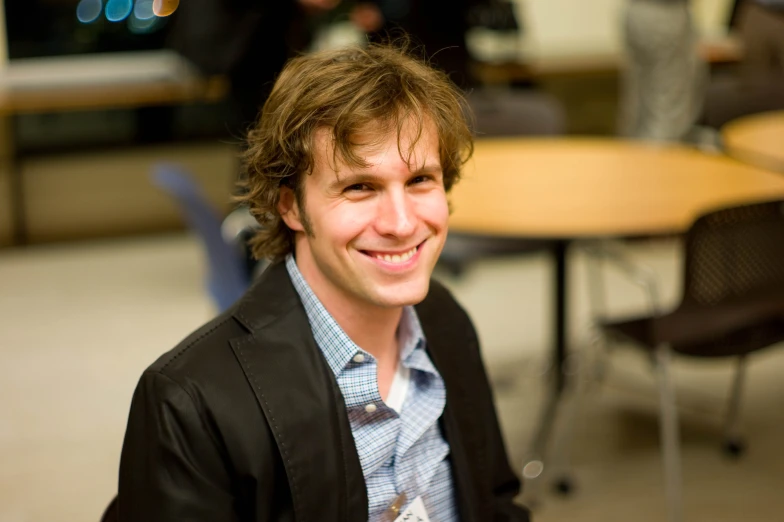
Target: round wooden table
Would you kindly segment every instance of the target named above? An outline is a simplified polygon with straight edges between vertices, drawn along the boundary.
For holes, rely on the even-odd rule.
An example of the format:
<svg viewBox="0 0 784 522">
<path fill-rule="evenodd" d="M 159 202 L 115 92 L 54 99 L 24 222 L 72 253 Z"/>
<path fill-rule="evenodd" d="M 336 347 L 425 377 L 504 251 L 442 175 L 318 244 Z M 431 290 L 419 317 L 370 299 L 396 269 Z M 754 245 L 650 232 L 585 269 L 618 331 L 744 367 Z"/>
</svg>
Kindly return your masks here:
<svg viewBox="0 0 784 522">
<path fill-rule="evenodd" d="M 742 161 L 764 168 L 784 173 L 784 111 L 774 111 L 743 117 L 724 125 L 721 132 L 723 142 L 728 154 Z"/>
<path fill-rule="evenodd" d="M 450 220 L 450 230 L 487 235 L 554 240 L 560 247 L 556 249 L 557 271 L 556 350 L 559 366 L 565 357 L 563 313 L 565 274 L 563 268 L 565 248 L 571 240 L 583 238 L 650 236 L 685 232 L 699 214 L 718 207 L 784 196 L 784 177 L 717 155 L 709 155 L 687 147 L 607 139 L 517 139 L 477 140 L 473 157 L 466 166 L 463 177 L 453 189 L 450 198 L 454 212 Z"/>
<path fill-rule="evenodd" d="M 466 167 L 463 178 L 452 190 L 451 201 L 454 211 L 450 221 L 450 231 L 518 238 L 548 239 L 554 244 L 555 270 L 554 353 L 555 385 L 543 413 L 533 453 L 541 456 L 565 383 L 564 365 L 567 357 L 566 312 L 567 283 L 566 252 L 571 241 L 582 239 L 662 235 L 685 232 L 700 214 L 718 207 L 784 197 L 784 177 L 719 155 L 713 156 L 682 146 L 604 139 L 518 139 L 478 140 L 473 158 Z"/>
</svg>

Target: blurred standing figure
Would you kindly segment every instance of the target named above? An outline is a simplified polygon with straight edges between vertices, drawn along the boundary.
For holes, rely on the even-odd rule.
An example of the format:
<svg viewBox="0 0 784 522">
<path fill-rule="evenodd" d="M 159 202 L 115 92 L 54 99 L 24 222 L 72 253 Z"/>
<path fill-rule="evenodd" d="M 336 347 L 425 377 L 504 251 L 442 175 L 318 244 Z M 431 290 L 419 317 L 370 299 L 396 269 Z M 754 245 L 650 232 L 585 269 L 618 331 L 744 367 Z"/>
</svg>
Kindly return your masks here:
<svg viewBox="0 0 784 522">
<path fill-rule="evenodd" d="M 367 33 L 371 42 L 382 42 L 400 35 L 404 32 L 412 37 L 414 45 L 421 45 L 429 63 L 435 67 L 447 73 L 455 84 L 463 88 L 472 87 L 474 83 L 469 71 L 470 58 L 466 44 L 465 35 L 468 29 L 468 13 L 471 8 L 479 4 L 481 0 L 453 0 L 447 4 L 430 0 L 365 0 L 357 3 L 352 13 L 352 20 Z"/>
<path fill-rule="evenodd" d="M 627 0 L 624 22 L 624 35 L 627 57 L 622 94 L 623 99 L 621 133 L 630 137 L 660 141 L 675 141 L 683 139 L 693 128 L 701 113 L 707 68 L 698 54 L 698 36 L 693 24 L 688 0 Z"/>
<path fill-rule="evenodd" d="M 707 92 L 704 120 L 705 125 L 718 129 L 731 120 L 750 114 L 784 108 L 784 0 L 736 0 L 733 16 L 733 25 L 743 45 L 743 52 L 737 73 L 713 78 Z"/>
<path fill-rule="evenodd" d="M 310 39 L 307 27 L 307 16 L 334 8 L 340 0 L 278 0 L 265 2 L 260 0 L 186 0 L 179 5 L 170 35 L 169 45 L 196 66 L 205 75 L 226 75 L 230 82 L 229 99 L 232 111 L 230 129 L 233 133 L 243 135 L 249 126 L 254 123 L 277 75 L 290 57 L 306 48 Z"/>
<path fill-rule="evenodd" d="M 742 61 L 743 76 L 746 81 L 753 84 L 767 84 L 772 77 L 779 79 L 784 78 L 784 0 L 753 0 L 747 2 L 743 2 L 741 6 L 738 26 L 744 46 L 744 57 Z"/>
</svg>

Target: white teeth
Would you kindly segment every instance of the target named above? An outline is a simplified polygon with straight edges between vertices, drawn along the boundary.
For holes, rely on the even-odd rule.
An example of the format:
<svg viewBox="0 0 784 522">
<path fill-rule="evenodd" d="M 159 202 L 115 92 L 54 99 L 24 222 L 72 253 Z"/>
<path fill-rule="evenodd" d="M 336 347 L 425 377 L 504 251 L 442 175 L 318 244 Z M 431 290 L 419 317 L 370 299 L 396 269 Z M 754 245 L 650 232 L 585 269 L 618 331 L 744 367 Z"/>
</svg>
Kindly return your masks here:
<svg viewBox="0 0 784 522">
<path fill-rule="evenodd" d="M 375 257 L 380 260 L 391 263 L 403 263 L 407 261 L 416 253 L 417 249 L 416 246 L 409 251 L 399 255 L 397 254 L 392 255 L 386 254 L 377 254 Z"/>
</svg>

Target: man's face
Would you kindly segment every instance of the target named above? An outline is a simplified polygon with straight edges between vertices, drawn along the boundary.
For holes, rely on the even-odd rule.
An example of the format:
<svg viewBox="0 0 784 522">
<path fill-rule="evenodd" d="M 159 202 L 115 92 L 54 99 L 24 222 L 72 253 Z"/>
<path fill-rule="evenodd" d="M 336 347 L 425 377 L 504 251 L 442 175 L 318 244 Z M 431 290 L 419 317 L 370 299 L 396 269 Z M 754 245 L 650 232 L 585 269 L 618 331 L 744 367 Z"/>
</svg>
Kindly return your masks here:
<svg viewBox="0 0 784 522">
<path fill-rule="evenodd" d="M 357 136 L 359 142 L 381 142 L 358 147 L 357 153 L 369 164 L 368 168 L 352 168 L 339 161 L 336 166 L 332 160 L 332 144 L 328 130 L 319 130 L 316 135 L 313 173 L 304 177 L 304 209 L 311 234 L 305 233 L 303 214 L 290 190 L 282 191 L 280 210 L 287 225 L 296 231 L 296 255 L 298 266 L 314 292 L 326 306 L 397 307 L 419 303 L 428 293 L 430 276 L 445 241 L 449 212 L 439 157 L 438 138 L 434 125 L 428 123 L 412 152 L 409 163 L 400 156 L 396 132 L 390 132 L 382 141 L 369 134 Z M 401 134 L 401 150 L 408 151 L 415 129 L 408 124 Z"/>
</svg>

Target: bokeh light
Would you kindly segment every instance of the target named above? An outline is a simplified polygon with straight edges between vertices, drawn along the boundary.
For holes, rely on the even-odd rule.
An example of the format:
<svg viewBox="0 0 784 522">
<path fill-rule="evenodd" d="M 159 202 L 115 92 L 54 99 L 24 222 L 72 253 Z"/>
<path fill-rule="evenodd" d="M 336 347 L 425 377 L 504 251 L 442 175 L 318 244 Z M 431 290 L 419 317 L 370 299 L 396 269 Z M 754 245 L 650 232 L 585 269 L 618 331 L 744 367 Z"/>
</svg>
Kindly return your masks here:
<svg viewBox="0 0 784 522">
<path fill-rule="evenodd" d="M 108 20 L 112 22 L 118 22 L 123 20 L 129 16 L 133 9 L 133 0 L 108 0 L 105 10 L 105 15 Z"/>
<path fill-rule="evenodd" d="M 136 2 L 133 11 L 133 17 L 140 21 L 144 21 L 152 19 L 156 16 L 153 9 L 154 0 L 136 0 Z"/>
<path fill-rule="evenodd" d="M 128 18 L 127 25 L 129 31 L 134 34 L 147 34 L 156 31 L 163 23 L 163 19 L 153 15 L 151 18 L 141 19 L 134 14 Z"/>
<path fill-rule="evenodd" d="M 153 11 L 155 15 L 161 17 L 165 17 L 171 15 L 177 8 L 179 4 L 179 0 L 154 0 L 153 7 Z"/>
<path fill-rule="evenodd" d="M 102 0 L 81 0 L 76 8 L 76 16 L 79 21 L 86 24 L 93 22 L 98 19 L 102 11 L 103 6 L 102 4 Z"/>
</svg>

